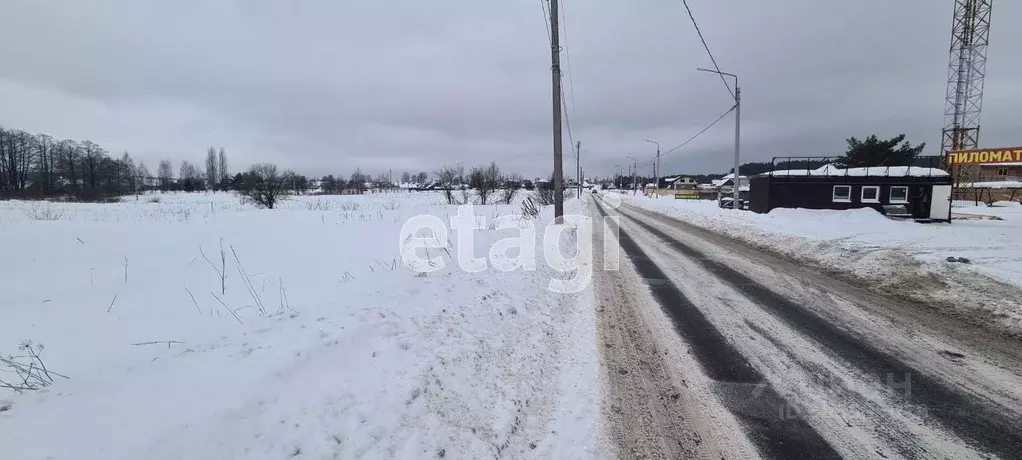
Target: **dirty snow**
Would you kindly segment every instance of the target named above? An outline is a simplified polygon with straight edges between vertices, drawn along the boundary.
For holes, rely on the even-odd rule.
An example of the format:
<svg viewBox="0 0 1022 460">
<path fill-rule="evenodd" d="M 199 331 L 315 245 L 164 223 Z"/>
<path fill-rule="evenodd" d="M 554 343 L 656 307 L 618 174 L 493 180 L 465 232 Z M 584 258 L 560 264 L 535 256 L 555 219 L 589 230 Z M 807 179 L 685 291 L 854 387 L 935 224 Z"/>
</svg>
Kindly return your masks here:
<svg viewBox="0 0 1022 460">
<path fill-rule="evenodd" d="M 823 269 L 867 281 L 875 290 L 925 301 L 955 310 L 951 313 L 1016 334 L 1022 334 L 1022 302 L 1018 299 L 1022 288 L 1022 241 L 1016 237 L 1022 232 L 1022 207 L 1017 203 L 999 203 L 996 207 L 960 202 L 955 204 L 954 213 L 994 216 L 1003 220 L 956 220 L 952 223 L 919 224 L 909 221 L 888 219 L 872 209 L 840 210 L 775 209 L 769 215 L 720 209 L 714 201 L 678 200 L 637 196 L 624 196 L 628 202 L 644 208 L 660 212 L 793 258 L 811 263 Z M 967 258 L 970 263 L 957 262 L 958 258 Z M 954 257 L 956 262 L 947 262 L 948 257 Z"/>
<path fill-rule="evenodd" d="M 425 213 L 445 219 L 456 211 L 433 193 L 398 193 L 361 196 L 295 198 L 276 210 L 257 210 L 226 194 L 171 194 L 112 204 L 59 204 L 0 202 L 0 234 L 5 242 L 4 300 L 0 307 L 0 353 L 11 355 L 25 338 L 46 345 L 42 355 L 48 367 L 69 377 L 39 392 L 0 394 L 10 409 L 0 412 L 0 457 L 13 459 L 358 458 L 599 457 L 604 449 L 599 411 L 594 315 L 588 297 L 549 292 L 548 280 L 566 277 L 540 261 L 535 270 L 465 272 L 458 268 L 452 248 L 444 268 L 421 276 L 403 267 L 398 252 L 399 229 L 408 218 Z M 490 244 L 517 232 L 486 227 L 476 231 L 475 254 L 484 256 Z M 487 219 L 517 212 L 517 206 L 477 206 L 477 214 Z M 226 291 L 221 289 L 221 240 L 224 248 Z M 566 208 L 580 212 L 581 202 L 574 200 Z M 539 217 L 542 224 L 550 221 L 549 208 Z M 572 245 L 570 231 L 560 237 Z"/>
</svg>

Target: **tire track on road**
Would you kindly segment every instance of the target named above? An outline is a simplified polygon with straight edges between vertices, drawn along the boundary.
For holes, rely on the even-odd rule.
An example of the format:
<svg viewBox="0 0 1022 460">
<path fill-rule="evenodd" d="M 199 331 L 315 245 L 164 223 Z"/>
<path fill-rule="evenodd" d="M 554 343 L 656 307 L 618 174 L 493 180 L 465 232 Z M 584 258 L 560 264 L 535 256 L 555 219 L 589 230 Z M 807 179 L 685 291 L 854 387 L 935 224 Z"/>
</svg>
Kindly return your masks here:
<svg viewBox="0 0 1022 460">
<path fill-rule="evenodd" d="M 1003 458 L 1016 458 L 1022 450 L 1022 421 L 1018 416 L 991 402 L 956 391 L 897 358 L 865 343 L 844 330 L 829 323 L 805 308 L 732 268 L 709 257 L 702 252 L 623 210 L 618 208 L 620 214 L 682 254 L 693 260 L 773 315 L 860 370 L 877 382 L 890 388 L 905 389 L 901 402 L 916 408 L 912 412 L 922 412 L 927 419 L 935 421 L 951 432 L 982 450 L 995 454 Z"/>
<path fill-rule="evenodd" d="M 727 340 L 695 305 L 681 292 L 623 229 L 618 228 L 620 245 L 648 286 L 655 299 L 668 314 L 676 330 L 693 350 L 693 355 L 710 378 L 722 384 L 718 389 L 718 398 L 731 414 L 741 421 L 749 438 L 764 457 L 780 459 L 824 459 L 841 457 L 819 433 L 802 418 L 780 417 L 779 411 L 791 406 Z M 597 199 L 597 209 L 604 218 L 607 214 Z"/>
</svg>

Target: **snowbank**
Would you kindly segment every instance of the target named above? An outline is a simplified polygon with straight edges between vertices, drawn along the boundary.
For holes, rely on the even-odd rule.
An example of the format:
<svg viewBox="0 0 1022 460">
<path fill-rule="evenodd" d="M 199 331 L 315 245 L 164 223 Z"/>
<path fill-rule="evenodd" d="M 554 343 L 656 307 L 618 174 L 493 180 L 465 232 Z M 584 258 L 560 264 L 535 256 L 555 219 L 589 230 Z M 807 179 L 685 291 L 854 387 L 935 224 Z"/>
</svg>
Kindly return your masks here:
<svg viewBox="0 0 1022 460">
<path fill-rule="evenodd" d="M 434 193 L 395 193 L 363 196 L 296 198 L 273 210 L 256 210 L 225 194 L 168 194 L 155 203 L 146 196 L 117 204 L 54 204 L 0 202 L 0 234 L 7 243 L 0 276 L 4 281 L 4 301 L 0 306 L 0 352 L 12 355 L 23 338 L 46 344 L 42 356 L 49 368 L 71 377 L 43 390 L 17 395 L 0 393 L 11 407 L 0 413 L 0 442 L 5 458 L 31 459 L 330 458 L 473 458 L 493 456 L 594 457 L 601 448 L 594 315 L 585 298 L 545 290 L 549 278 L 564 276 L 539 263 L 536 271 L 460 271 L 453 248 L 444 269 L 423 275 L 403 268 L 398 253 L 399 229 L 409 217 L 426 213 L 445 219 L 456 211 Z M 475 254 L 515 232 L 488 227 L 476 231 Z M 487 219 L 517 211 L 515 206 L 479 206 L 478 213 Z M 217 270 L 226 273 L 225 290 Z M 550 221 L 549 208 L 539 220 Z"/>
<path fill-rule="evenodd" d="M 809 262 L 826 270 L 869 281 L 869 285 L 880 292 L 913 298 L 945 308 L 953 309 L 952 313 L 1017 334 L 1022 334 L 1022 250 L 1022 207 L 1015 203 L 1004 203 L 998 207 L 975 207 L 956 202 L 955 212 L 998 216 L 1003 220 L 957 220 L 950 224 L 925 224 L 889 219 L 870 209 L 841 211 L 796 209 L 775 209 L 767 215 L 721 209 L 712 201 L 658 199 L 628 195 L 627 200 L 638 206 L 667 214 L 795 259 Z M 964 257 L 972 263 L 948 262 L 947 257 Z"/>
<path fill-rule="evenodd" d="M 938 168 L 907 166 L 888 166 L 845 168 L 840 168 L 833 165 L 825 165 L 819 168 L 811 170 L 805 169 L 787 169 L 771 171 L 760 175 L 781 176 L 821 176 L 876 177 L 909 176 L 913 177 L 950 176 L 947 172 Z"/>
<path fill-rule="evenodd" d="M 963 188 L 993 189 L 1022 188 L 1022 181 L 1016 181 L 990 181 L 982 182 L 964 183 L 960 186 Z"/>
</svg>

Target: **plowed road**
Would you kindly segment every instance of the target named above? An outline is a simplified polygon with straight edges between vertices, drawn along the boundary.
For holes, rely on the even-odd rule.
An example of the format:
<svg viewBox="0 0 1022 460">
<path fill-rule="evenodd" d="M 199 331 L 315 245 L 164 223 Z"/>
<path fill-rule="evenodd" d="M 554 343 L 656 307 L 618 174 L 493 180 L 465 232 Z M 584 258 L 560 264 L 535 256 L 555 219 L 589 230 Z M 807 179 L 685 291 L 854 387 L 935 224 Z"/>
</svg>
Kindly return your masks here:
<svg viewBox="0 0 1022 460">
<path fill-rule="evenodd" d="M 604 411 L 620 458 L 936 458 L 1022 458 L 1022 344 L 946 318 L 926 306 L 882 297 L 814 270 L 753 249 L 663 215 L 593 197 L 590 209 L 594 219 L 595 287 L 597 293 L 601 358 L 605 380 Z M 619 256 L 619 269 L 611 267 Z"/>
</svg>

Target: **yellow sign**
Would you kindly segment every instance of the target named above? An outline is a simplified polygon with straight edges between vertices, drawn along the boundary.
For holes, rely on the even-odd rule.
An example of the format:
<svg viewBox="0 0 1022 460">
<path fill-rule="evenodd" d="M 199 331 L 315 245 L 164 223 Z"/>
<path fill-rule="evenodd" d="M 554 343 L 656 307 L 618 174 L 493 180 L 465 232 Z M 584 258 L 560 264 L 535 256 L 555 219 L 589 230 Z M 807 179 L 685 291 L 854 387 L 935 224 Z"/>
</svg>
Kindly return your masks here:
<svg viewBox="0 0 1022 460">
<path fill-rule="evenodd" d="M 675 199 L 699 199 L 699 195 L 698 191 L 686 191 L 684 192 L 679 192 L 675 193 Z"/>
<path fill-rule="evenodd" d="M 949 152 L 947 157 L 948 165 L 975 164 L 991 164 L 1011 162 L 1022 162 L 1022 147 L 1011 147 L 1009 148 L 983 149 L 953 151 Z"/>
</svg>

